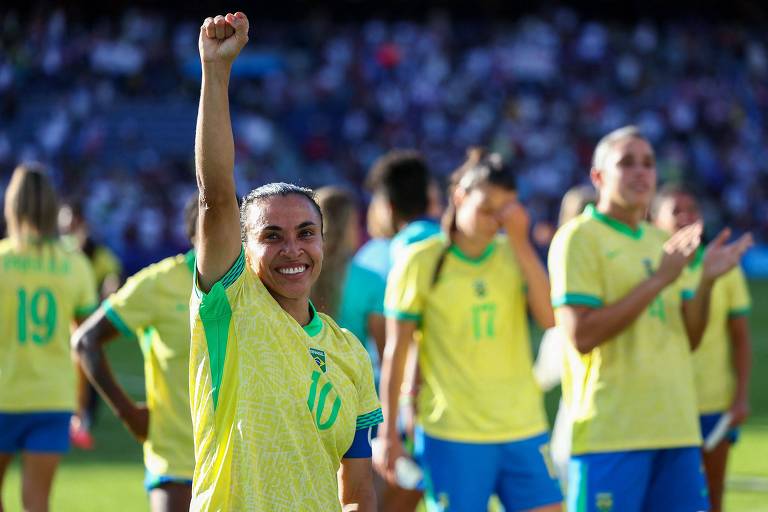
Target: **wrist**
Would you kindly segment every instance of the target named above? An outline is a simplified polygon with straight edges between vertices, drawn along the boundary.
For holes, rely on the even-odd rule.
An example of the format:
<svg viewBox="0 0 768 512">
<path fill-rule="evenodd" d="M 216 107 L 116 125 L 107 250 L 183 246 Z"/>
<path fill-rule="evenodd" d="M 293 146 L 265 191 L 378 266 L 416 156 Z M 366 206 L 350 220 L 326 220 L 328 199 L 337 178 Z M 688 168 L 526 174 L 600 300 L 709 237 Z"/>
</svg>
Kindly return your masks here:
<svg viewBox="0 0 768 512">
<path fill-rule="evenodd" d="M 203 80 L 210 79 L 224 80 L 228 82 L 232 66 L 232 61 L 222 61 L 218 60 L 214 61 L 201 60 Z"/>
</svg>

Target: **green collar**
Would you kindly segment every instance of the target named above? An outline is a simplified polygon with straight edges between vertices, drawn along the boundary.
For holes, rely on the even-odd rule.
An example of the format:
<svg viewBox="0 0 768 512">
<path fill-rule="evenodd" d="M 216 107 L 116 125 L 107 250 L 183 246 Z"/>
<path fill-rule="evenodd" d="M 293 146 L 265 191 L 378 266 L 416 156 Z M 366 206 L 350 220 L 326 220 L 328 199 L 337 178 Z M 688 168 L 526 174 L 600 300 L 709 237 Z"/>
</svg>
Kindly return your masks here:
<svg viewBox="0 0 768 512">
<path fill-rule="evenodd" d="M 639 224 L 638 229 L 632 229 L 631 227 L 616 219 L 598 211 L 594 205 L 589 205 L 585 208 L 584 213 L 593 218 L 603 223 L 613 229 L 631 238 L 638 240 L 642 238 L 644 232 L 643 223 Z"/>
<path fill-rule="evenodd" d="M 311 318 L 309 323 L 305 326 L 302 327 L 308 336 L 312 337 L 317 336 L 321 331 L 323 327 L 323 322 L 311 301 L 309 301 L 309 306 Z"/>
<path fill-rule="evenodd" d="M 700 246 L 697 249 L 693 259 L 688 265 L 691 270 L 695 270 L 699 268 L 703 263 L 705 252 L 704 248 Z"/>
<path fill-rule="evenodd" d="M 494 251 L 496 246 L 495 240 L 493 240 L 486 248 L 480 256 L 473 258 L 463 253 L 457 245 L 453 244 L 450 246 L 449 251 L 455 256 L 462 261 L 472 264 L 476 265 L 482 263 L 490 257 Z"/>
<path fill-rule="evenodd" d="M 187 265 L 191 273 L 194 275 L 195 272 L 196 258 L 194 249 L 193 249 L 185 253 L 184 258 Z"/>
</svg>

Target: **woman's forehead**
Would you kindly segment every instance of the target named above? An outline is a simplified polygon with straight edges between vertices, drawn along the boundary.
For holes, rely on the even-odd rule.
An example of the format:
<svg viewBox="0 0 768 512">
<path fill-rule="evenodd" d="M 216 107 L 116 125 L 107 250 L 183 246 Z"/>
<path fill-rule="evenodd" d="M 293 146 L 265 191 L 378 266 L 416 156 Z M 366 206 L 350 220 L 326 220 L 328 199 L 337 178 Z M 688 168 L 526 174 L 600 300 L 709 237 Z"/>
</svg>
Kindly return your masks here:
<svg viewBox="0 0 768 512">
<path fill-rule="evenodd" d="M 291 227 L 306 222 L 320 223 L 320 217 L 316 208 L 307 197 L 297 194 L 291 194 L 284 196 L 273 196 L 260 199 L 256 201 L 250 206 L 248 214 L 250 219 L 254 226 L 271 226 Z"/>
</svg>

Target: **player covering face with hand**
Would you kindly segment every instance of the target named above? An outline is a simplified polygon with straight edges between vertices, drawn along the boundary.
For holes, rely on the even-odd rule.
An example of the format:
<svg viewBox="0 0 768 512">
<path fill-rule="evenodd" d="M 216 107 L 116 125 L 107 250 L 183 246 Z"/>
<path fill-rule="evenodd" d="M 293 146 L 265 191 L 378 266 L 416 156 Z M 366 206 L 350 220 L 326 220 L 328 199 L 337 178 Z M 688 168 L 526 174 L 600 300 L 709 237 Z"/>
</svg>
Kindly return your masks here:
<svg viewBox="0 0 768 512">
<path fill-rule="evenodd" d="M 379 450 L 374 454 L 378 471 L 395 483 L 397 460 L 405 455 L 396 427 L 399 395 L 409 346 L 414 343 L 416 330 L 421 332 L 418 355 L 422 379 L 417 410 L 416 455 L 423 464 L 429 510 L 484 511 L 492 494 L 497 494 L 507 510 L 560 511 L 561 495 L 548 459 L 548 434 L 541 393 L 533 377 L 526 310 L 530 309 L 538 324 L 549 328 L 553 322 L 548 279 L 528 237 L 529 217 L 517 198 L 515 176 L 497 154 L 486 155 L 480 150 L 472 150 L 466 163 L 455 173 L 442 235 L 415 244 L 396 262 L 388 279 L 385 303 L 387 338 L 380 385 L 386 421 L 377 434 Z M 504 227 L 507 236 L 497 234 Z"/>
<path fill-rule="evenodd" d="M 363 346 L 352 334 L 339 328 L 330 317 L 317 313 L 309 300 L 310 289 L 320 272 L 323 258 L 322 217 L 312 191 L 283 183 L 266 185 L 247 194 L 239 211 L 233 175 L 234 149 L 228 102 L 228 88 L 232 63 L 248 40 L 248 20 L 242 12 L 206 19 L 200 31 L 199 48 L 202 65 L 202 86 L 196 133 L 196 169 L 200 203 L 195 284 L 191 306 L 192 343 L 190 358 L 190 389 L 196 462 L 191 505 L 192 510 L 300 510 L 323 511 L 340 510 L 342 505 L 370 512 L 375 506 L 371 475 L 369 429 L 382 418 L 374 387 L 371 363 Z"/>
</svg>

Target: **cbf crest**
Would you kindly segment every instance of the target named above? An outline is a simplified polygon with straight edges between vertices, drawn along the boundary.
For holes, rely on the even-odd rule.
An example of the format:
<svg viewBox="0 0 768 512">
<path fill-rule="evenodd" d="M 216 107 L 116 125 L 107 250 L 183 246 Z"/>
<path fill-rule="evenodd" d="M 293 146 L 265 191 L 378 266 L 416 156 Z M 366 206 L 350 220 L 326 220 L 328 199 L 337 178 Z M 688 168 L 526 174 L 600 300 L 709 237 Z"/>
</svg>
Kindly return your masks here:
<svg viewBox="0 0 768 512">
<path fill-rule="evenodd" d="M 473 287 L 476 295 L 481 298 L 485 297 L 487 293 L 487 290 L 486 285 L 484 281 L 480 279 L 479 279 L 474 282 Z"/>
<path fill-rule="evenodd" d="M 326 373 L 327 368 L 326 365 L 326 356 L 324 351 L 314 348 L 310 348 L 310 353 L 316 363 L 320 368 L 323 373 Z"/>
</svg>

